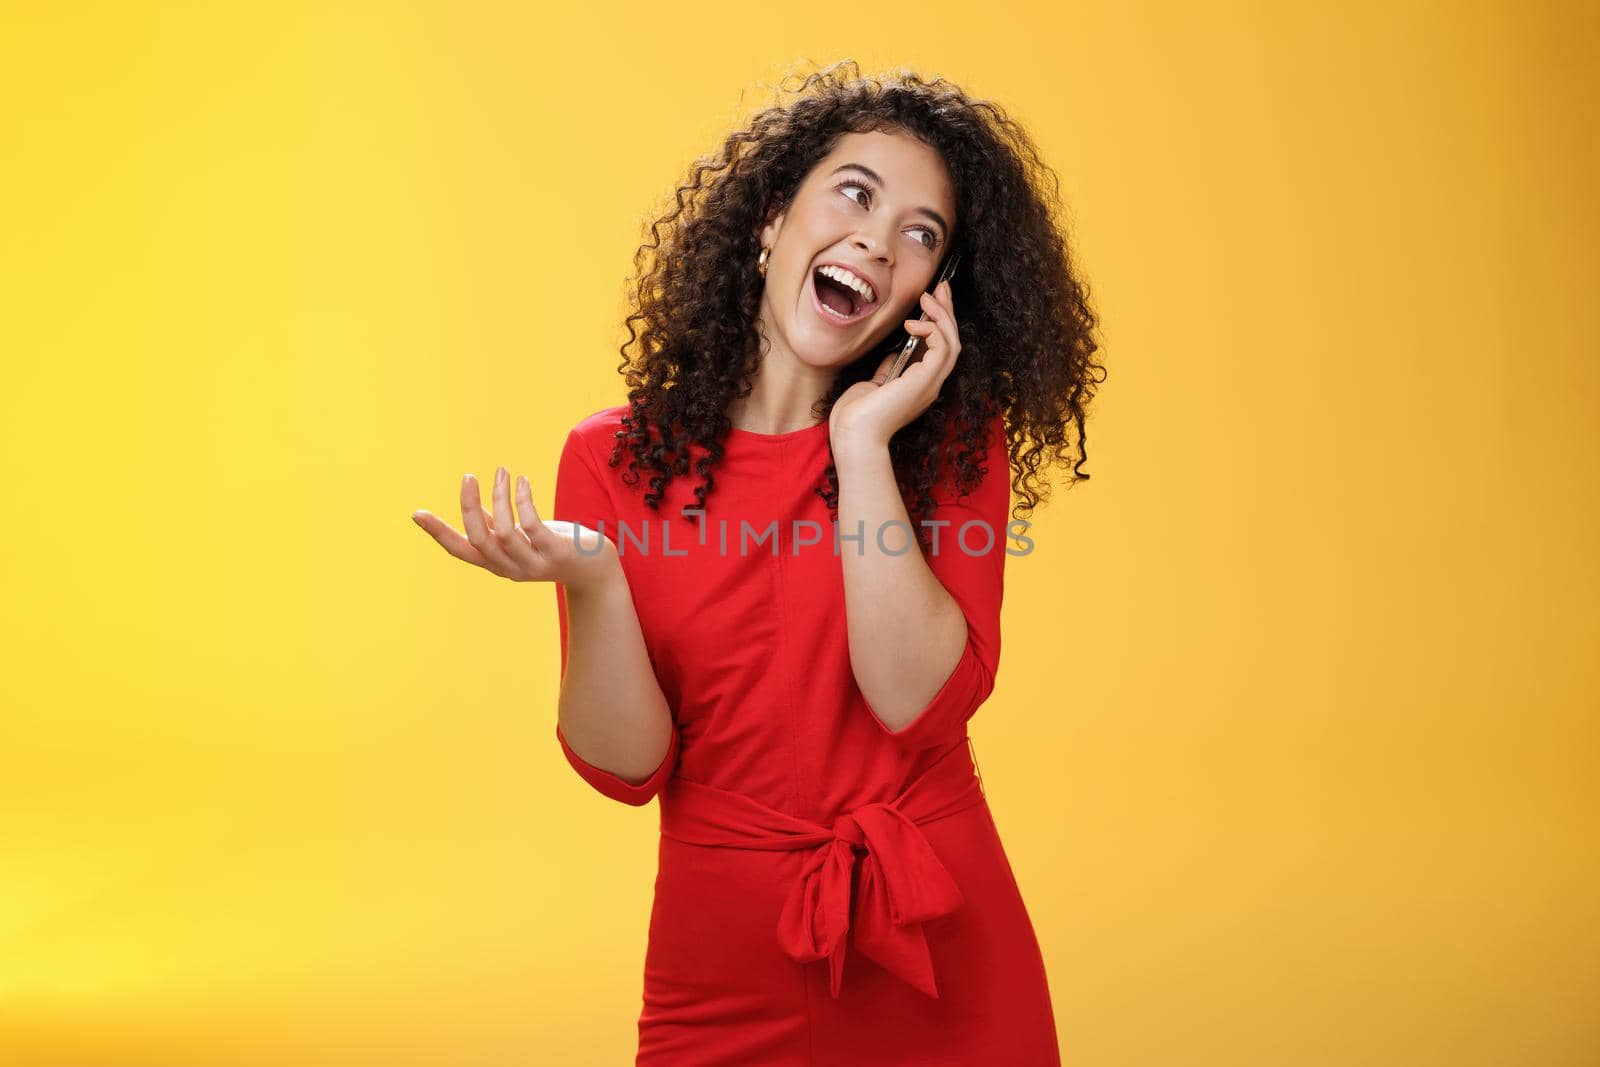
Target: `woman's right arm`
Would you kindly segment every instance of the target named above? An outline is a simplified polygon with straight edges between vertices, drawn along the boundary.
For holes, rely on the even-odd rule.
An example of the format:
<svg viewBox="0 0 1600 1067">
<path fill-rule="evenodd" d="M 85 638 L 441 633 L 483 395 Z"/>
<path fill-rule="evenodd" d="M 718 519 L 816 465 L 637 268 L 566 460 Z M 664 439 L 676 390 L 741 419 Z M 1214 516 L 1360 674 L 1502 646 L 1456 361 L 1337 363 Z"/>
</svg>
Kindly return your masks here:
<svg viewBox="0 0 1600 1067">
<path fill-rule="evenodd" d="M 579 532 L 585 549 L 599 541 L 600 553 L 585 558 L 582 572 L 574 571 L 574 580 L 556 584 L 562 671 L 556 734 L 563 752 L 574 770 L 598 792 L 620 802 L 636 806 L 647 804 L 659 791 L 676 764 L 678 736 L 673 717 L 650 661 L 629 585 L 612 539 L 617 533 L 617 510 L 603 480 L 598 460 L 576 428 L 567 437 L 558 463 L 552 517 L 608 536 L 603 539 Z M 572 538 L 571 526 L 555 523 Z"/>
<path fill-rule="evenodd" d="M 556 586 L 560 617 L 562 673 L 556 736 L 575 770 L 599 792 L 627 804 L 644 805 L 660 790 L 677 757 L 678 735 L 669 707 L 649 659 L 630 589 L 613 546 L 608 541 L 603 550 L 607 563 L 591 583 Z"/>
<path fill-rule="evenodd" d="M 461 502 L 465 535 L 424 510 L 413 513 L 413 519 L 454 557 L 514 581 L 549 581 L 555 583 L 560 637 L 561 676 L 556 735 L 569 764 L 597 791 L 623 803 L 642 806 L 658 793 L 675 766 L 679 743 L 675 722 L 650 661 L 631 592 L 614 543 L 602 533 L 615 527 L 615 509 L 588 448 L 576 429 L 569 434 L 558 467 L 552 520 L 538 517 L 526 478 L 517 479 L 516 507 L 523 522 L 513 513 L 508 472 L 498 471 L 492 492 L 493 512 L 483 509 L 476 480 L 470 474 L 463 479 Z"/>
</svg>

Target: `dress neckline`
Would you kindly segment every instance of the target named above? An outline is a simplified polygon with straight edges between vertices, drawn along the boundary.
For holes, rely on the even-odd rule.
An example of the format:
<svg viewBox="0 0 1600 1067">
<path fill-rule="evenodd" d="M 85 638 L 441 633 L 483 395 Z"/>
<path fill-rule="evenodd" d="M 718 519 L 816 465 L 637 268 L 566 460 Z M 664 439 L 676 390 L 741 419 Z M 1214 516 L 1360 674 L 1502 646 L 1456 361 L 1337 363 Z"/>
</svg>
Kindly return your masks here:
<svg viewBox="0 0 1600 1067">
<path fill-rule="evenodd" d="M 729 428 L 729 439 L 747 440 L 755 442 L 770 443 L 789 441 L 827 432 L 830 423 L 825 419 L 813 425 L 779 434 L 766 434 L 738 428 Z"/>
</svg>

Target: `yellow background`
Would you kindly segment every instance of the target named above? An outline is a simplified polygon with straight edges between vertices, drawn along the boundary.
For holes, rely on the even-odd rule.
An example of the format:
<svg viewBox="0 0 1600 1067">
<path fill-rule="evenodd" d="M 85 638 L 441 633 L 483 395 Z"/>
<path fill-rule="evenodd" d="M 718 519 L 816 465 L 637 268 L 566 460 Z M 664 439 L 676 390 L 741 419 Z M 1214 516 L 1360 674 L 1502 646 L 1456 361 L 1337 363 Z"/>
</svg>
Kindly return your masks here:
<svg viewBox="0 0 1600 1067">
<path fill-rule="evenodd" d="M 632 1061 L 657 814 L 607 802 L 570 772 L 554 739 L 558 638 L 552 588 L 510 584 L 448 558 L 408 517 L 419 506 L 453 519 L 461 473 L 526 472 L 547 507 L 561 440 L 578 418 L 624 399 L 616 366 L 629 257 L 678 176 L 802 57 L 941 72 L 1010 108 L 1061 173 L 1075 245 L 1104 321 L 1106 380 L 1090 426 L 1090 479 L 1035 514 L 1035 554 L 1010 561 L 1000 685 L 972 726 L 984 780 L 1047 960 L 1065 1061 L 1074 1065 L 1578 1065 L 1600 1058 L 1599 402 L 1595 8 L 1585 4 L 982 5 L 258 5 L 7 5 L 0 27 L 0 243 L 6 700 L 0 724 L 0 1062 L 19 1065 L 616 1064 Z"/>
</svg>

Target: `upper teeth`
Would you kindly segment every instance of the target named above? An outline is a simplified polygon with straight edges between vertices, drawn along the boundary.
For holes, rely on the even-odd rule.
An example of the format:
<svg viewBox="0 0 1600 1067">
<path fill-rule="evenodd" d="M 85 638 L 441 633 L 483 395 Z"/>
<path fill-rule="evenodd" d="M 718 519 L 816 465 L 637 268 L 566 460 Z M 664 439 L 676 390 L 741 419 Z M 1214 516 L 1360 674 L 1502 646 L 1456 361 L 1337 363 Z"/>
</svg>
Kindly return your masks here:
<svg viewBox="0 0 1600 1067">
<path fill-rule="evenodd" d="M 851 288 L 861 295 L 867 303 L 875 303 L 875 293 L 870 283 L 844 268 L 832 265 L 824 265 L 817 272 Z"/>
</svg>

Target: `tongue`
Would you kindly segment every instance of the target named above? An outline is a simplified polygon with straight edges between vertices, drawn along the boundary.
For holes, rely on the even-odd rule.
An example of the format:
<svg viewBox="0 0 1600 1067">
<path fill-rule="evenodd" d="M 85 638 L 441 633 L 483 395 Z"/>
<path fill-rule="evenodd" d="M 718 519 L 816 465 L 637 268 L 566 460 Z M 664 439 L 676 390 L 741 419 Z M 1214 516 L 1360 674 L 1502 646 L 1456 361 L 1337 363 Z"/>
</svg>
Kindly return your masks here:
<svg viewBox="0 0 1600 1067">
<path fill-rule="evenodd" d="M 854 295 L 853 291 L 833 281 L 825 276 L 817 274 L 814 281 L 819 300 L 832 310 L 846 316 L 852 314 L 855 309 Z"/>
</svg>

